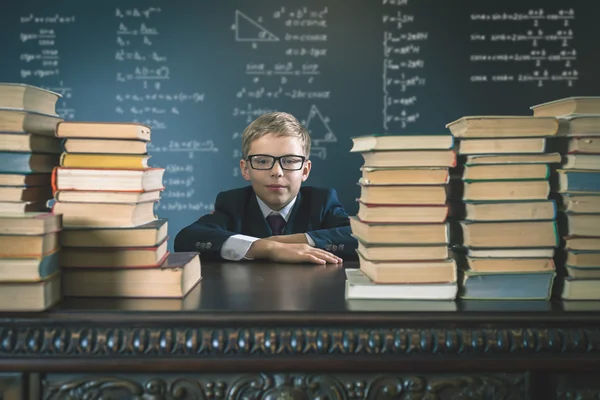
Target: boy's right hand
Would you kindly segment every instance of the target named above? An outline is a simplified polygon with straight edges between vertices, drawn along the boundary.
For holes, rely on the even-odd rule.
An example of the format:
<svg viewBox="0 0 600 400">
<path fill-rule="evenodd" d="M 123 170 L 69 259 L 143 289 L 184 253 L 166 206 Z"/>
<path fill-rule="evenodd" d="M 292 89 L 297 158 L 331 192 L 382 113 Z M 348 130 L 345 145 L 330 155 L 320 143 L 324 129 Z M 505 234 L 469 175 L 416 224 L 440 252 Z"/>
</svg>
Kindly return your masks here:
<svg viewBox="0 0 600 400">
<path fill-rule="evenodd" d="M 266 258 L 274 261 L 281 262 L 295 263 L 308 262 L 318 264 L 332 263 L 337 264 L 342 263 L 342 259 L 336 256 L 331 253 L 321 249 L 313 247 L 307 244 L 287 243 L 283 243 L 270 240 L 261 239 L 254 242 L 251 246 L 247 254 L 248 258 Z"/>
</svg>

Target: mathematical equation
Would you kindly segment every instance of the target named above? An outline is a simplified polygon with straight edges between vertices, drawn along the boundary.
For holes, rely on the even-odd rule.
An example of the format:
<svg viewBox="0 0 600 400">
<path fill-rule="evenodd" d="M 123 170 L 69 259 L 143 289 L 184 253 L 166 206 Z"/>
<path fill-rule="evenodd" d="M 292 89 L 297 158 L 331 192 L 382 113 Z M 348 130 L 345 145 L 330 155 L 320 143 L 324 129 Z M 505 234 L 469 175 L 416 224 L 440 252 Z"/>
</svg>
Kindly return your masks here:
<svg viewBox="0 0 600 400">
<path fill-rule="evenodd" d="M 577 59 L 577 52 L 572 43 L 575 37 L 575 33 L 571 26 L 575 16 L 574 8 L 559 10 L 555 13 L 548 13 L 543 9 L 530 10 L 520 13 L 500 13 L 482 14 L 474 13 L 470 15 L 471 20 L 490 26 L 500 26 L 501 31 L 491 33 L 473 32 L 470 36 L 470 41 L 476 46 L 481 43 L 481 52 L 471 54 L 470 60 L 476 67 L 486 65 L 486 71 L 480 70 L 470 76 L 470 81 L 474 83 L 488 83 L 531 82 L 540 87 L 549 82 L 566 82 L 567 86 L 572 86 L 579 78 L 579 71 L 573 66 Z M 530 48 L 528 52 L 506 54 L 505 48 L 500 46 L 507 42 L 514 43 L 522 43 Z M 515 73 L 506 69 L 508 64 L 520 66 L 521 72 Z M 493 74 L 489 72 L 490 65 L 496 68 Z M 494 46 L 498 46 L 502 51 L 494 52 Z M 520 25 L 514 25 L 516 21 Z"/>
<path fill-rule="evenodd" d="M 286 90 L 280 86 L 275 90 L 267 90 L 264 86 L 253 90 L 249 90 L 243 87 L 237 92 L 236 97 L 239 98 L 260 99 L 264 97 L 269 98 L 274 98 L 287 97 L 291 99 L 329 99 L 331 95 L 331 91 L 308 91 L 300 89 L 294 89 Z"/>
<path fill-rule="evenodd" d="M 174 201 L 170 201 L 165 203 L 157 203 L 157 207 L 162 211 L 195 211 L 203 213 L 211 213 L 214 209 L 214 203 L 194 202 L 186 202 Z"/>
<path fill-rule="evenodd" d="M 174 152 L 172 153 L 180 152 L 187 153 L 188 159 L 193 159 L 195 153 L 206 152 L 218 153 L 219 151 L 212 140 L 201 141 L 195 140 L 188 140 L 180 141 L 170 140 L 166 145 L 162 146 L 152 143 L 148 143 L 148 151 L 157 153 Z"/>
<path fill-rule="evenodd" d="M 418 18 L 414 15 L 407 11 L 409 0 L 382 0 L 385 11 L 381 19 L 384 28 L 383 39 L 383 70 L 382 74 L 383 92 L 383 126 L 386 131 L 405 129 L 418 120 L 420 113 L 411 110 L 417 105 L 418 97 L 416 93 L 419 87 L 425 87 L 427 80 L 423 73 L 407 72 L 425 69 L 426 61 L 418 56 L 422 52 L 423 43 L 429 39 L 429 33 L 424 31 L 409 31 L 410 27 Z"/>
<path fill-rule="evenodd" d="M 23 82 L 42 87 L 59 93 L 63 96 L 57 103 L 55 111 L 58 115 L 67 120 L 75 118 L 75 109 L 69 104 L 73 97 L 73 92 L 72 88 L 65 86 L 61 74 L 61 61 L 58 47 L 61 30 L 67 25 L 75 23 L 75 16 L 65 16 L 57 14 L 48 16 L 38 15 L 32 13 L 20 17 L 20 23 L 24 30 L 19 35 L 20 42 L 27 45 L 27 50 L 19 55 L 20 67 L 19 74 Z"/>
</svg>

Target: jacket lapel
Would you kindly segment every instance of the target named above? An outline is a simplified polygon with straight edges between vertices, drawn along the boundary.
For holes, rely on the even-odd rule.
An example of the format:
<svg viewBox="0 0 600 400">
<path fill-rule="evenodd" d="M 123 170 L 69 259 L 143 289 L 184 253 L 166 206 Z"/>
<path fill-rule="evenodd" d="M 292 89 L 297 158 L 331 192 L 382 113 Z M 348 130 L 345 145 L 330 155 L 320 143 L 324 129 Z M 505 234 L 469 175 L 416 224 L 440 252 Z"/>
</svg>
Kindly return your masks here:
<svg viewBox="0 0 600 400">
<path fill-rule="evenodd" d="M 309 212 L 307 209 L 309 205 L 308 201 L 304 200 L 304 202 L 300 192 L 299 192 L 293 207 L 291 211 L 287 222 L 282 233 L 284 234 L 303 233 L 309 231 L 310 223 Z"/>
</svg>

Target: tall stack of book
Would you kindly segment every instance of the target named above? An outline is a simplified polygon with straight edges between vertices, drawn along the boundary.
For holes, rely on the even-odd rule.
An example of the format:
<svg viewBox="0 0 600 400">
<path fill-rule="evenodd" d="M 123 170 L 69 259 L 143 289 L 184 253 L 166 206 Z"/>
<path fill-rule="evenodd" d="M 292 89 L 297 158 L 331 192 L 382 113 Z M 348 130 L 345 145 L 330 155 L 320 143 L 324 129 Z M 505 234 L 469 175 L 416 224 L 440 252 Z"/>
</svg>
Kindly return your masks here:
<svg viewBox="0 0 600 400">
<path fill-rule="evenodd" d="M 149 127 L 136 123 L 64 121 L 58 124 L 55 136 L 64 139 L 64 151 L 60 158 L 60 166 L 53 171 L 53 181 L 55 202 L 52 212 L 63 215 L 61 268 L 63 273 L 63 295 L 89 297 L 184 297 L 200 279 L 200 269 L 198 253 L 168 254 L 167 220 L 155 217 L 154 204 L 159 201 L 163 185 L 164 168 L 149 167 L 147 147 L 151 134 Z"/>
<path fill-rule="evenodd" d="M 363 157 L 362 176 L 358 183 L 361 189 L 358 213 L 350 219 L 352 231 L 358 242 L 359 269 L 346 269 L 346 299 L 375 298 L 414 300 L 454 300 L 457 292 L 456 262 L 449 255 L 448 245 L 450 241 L 448 223 L 447 184 L 449 180 L 449 169 L 456 165 L 456 154 L 453 148 L 454 141 L 452 135 L 378 135 L 354 137 L 351 152 L 359 152 Z"/>
<path fill-rule="evenodd" d="M 558 135 L 559 127 L 558 121 L 554 117 L 512 116 L 466 116 L 446 125 L 458 142 L 458 152 L 462 169 L 462 200 L 464 204 L 464 214 L 460 222 L 464 252 L 457 253 L 461 288 L 458 296 L 463 299 L 494 300 L 546 300 L 550 298 L 556 271 L 553 256 L 559 240 L 556 221 L 556 203 L 550 199 L 550 164 L 560 162 L 560 153 L 545 153 L 546 138 Z"/>
<path fill-rule="evenodd" d="M 561 135 L 553 141 L 554 148 L 563 155 L 563 164 L 556 170 L 558 200 L 560 205 L 559 222 L 559 231 L 565 236 L 561 248 L 557 253 L 557 263 L 564 265 L 557 291 L 564 300 L 600 300 L 600 97 L 571 97 L 556 100 L 531 107 L 535 116 L 541 117 L 550 116 L 557 117 L 561 124 Z"/>
<path fill-rule="evenodd" d="M 59 235 L 61 228 L 61 216 L 48 213 L 47 203 L 52 197 L 50 172 L 57 165 L 60 152 L 60 141 L 54 137 L 55 126 L 62 120 L 56 113 L 55 108 L 60 95 L 38 87 L 14 83 L 0 83 L 0 311 L 36 311 L 45 310 L 60 300 Z"/>
</svg>

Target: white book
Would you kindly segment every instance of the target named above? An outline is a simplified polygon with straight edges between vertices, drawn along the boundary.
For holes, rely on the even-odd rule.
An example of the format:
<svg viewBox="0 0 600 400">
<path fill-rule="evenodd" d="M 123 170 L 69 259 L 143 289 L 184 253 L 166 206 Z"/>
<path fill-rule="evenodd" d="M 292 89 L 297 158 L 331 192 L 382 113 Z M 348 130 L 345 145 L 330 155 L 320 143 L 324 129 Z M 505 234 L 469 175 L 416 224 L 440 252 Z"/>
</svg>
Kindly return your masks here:
<svg viewBox="0 0 600 400">
<path fill-rule="evenodd" d="M 457 282 L 447 283 L 425 284 L 376 284 L 372 281 L 358 269 L 351 269 L 345 269 L 346 277 L 346 288 L 345 295 L 346 299 L 395 299 L 418 300 L 455 300 L 458 290 L 458 286 Z"/>
</svg>

